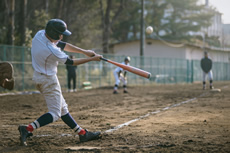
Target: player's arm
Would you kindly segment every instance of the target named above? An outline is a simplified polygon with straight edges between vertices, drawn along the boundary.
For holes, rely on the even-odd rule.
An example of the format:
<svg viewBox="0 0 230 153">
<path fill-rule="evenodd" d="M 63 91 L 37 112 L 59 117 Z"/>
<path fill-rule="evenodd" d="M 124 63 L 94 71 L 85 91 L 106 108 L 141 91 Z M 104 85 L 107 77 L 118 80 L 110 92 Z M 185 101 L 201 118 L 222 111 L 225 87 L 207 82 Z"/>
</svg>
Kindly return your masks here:
<svg viewBox="0 0 230 153">
<path fill-rule="evenodd" d="M 86 50 L 73 45 L 68 43 L 66 43 L 64 48 L 62 49 L 68 52 L 79 53 L 83 54 L 89 57 L 95 56 L 96 54 L 94 51 L 90 50 Z"/>
<path fill-rule="evenodd" d="M 100 61 L 102 57 L 101 55 L 96 54 L 95 56 L 87 58 L 72 59 L 67 58 L 67 62 L 66 60 L 65 64 L 70 65 L 74 65 L 74 66 L 86 63 L 92 61 Z"/>
</svg>

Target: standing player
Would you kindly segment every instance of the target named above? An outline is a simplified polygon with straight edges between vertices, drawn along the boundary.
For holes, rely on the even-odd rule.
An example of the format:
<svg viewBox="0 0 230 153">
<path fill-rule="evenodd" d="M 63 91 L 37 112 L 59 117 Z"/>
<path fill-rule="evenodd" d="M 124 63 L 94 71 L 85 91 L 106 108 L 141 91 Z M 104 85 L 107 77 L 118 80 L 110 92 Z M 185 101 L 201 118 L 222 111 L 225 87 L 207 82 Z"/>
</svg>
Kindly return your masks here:
<svg viewBox="0 0 230 153">
<path fill-rule="evenodd" d="M 204 58 L 201 59 L 201 67 L 203 71 L 203 88 L 205 91 L 206 87 L 206 75 L 208 75 L 210 83 L 210 89 L 213 89 L 214 88 L 212 82 L 213 84 L 213 80 L 212 65 L 212 61 L 208 56 L 208 52 L 205 51 L 204 54 Z"/>
<path fill-rule="evenodd" d="M 32 41 L 32 46 L 31 50 L 32 58 L 32 64 L 34 71 L 33 80 L 35 81 L 37 89 L 42 93 L 45 99 L 48 108 L 48 112 L 43 115 L 33 122 L 26 126 L 22 125 L 19 126 L 18 129 L 20 133 L 20 137 L 21 145 L 27 146 L 26 140 L 28 136 L 31 136 L 34 130 L 53 122 L 57 121 L 60 118 L 71 128 L 78 133 L 81 142 L 83 142 L 100 138 L 100 132 L 90 132 L 81 128 L 72 117 L 69 112 L 67 105 L 63 97 L 60 84 L 56 74 L 57 74 L 57 67 L 59 62 L 64 63 L 70 65 L 77 65 L 92 61 L 99 61 L 102 56 L 95 53 L 94 51 L 82 49 L 68 43 L 60 41 L 63 37 L 63 35 L 71 36 L 71 32 L 68 30 L 65 22 L 59 19 L 51 19 L 47 24 L 45 30 L 38 31 Z M 65 51 L 78 53 L 85 54 L 89 58 L 75 59 L 71 59 L 60 49 L 64 49 Z"/>
<path fill-rule="evenodd" d="M 72 92 L 70 91 L 76 92 L 77 91 L 76 86 L 76 70 L 77 66 L 70 65 L 66 65 L 67 72 L 68 86 L 68 92 Z M 73 82 L 73 90 L 71 90 L 71 79 Z M 73 59 L 73 55 L 69 55 L 69 58 L 72 59 Z"/>
<path fill-rule="evenodd" d="M 113 93 L 116 94 L 118 94 L 118 88 L 120 81 L 120 79 L 123 83 L 123 90 L 124 88 L 123 92 L 125 93 L 128 93 L 127 88 L 127 76 L 126 78 L 127 71 L 122 69 L 123 68 L 117 67 L 114 71 L 113 73 L 115 78 L 115 84 Z M 123 60 L 125 61 L 120 64 L 129 65 L 127 66 L 131 65 L 129 63 L 130 61 L 130 57 L 127 57 Z"/>
</svg>

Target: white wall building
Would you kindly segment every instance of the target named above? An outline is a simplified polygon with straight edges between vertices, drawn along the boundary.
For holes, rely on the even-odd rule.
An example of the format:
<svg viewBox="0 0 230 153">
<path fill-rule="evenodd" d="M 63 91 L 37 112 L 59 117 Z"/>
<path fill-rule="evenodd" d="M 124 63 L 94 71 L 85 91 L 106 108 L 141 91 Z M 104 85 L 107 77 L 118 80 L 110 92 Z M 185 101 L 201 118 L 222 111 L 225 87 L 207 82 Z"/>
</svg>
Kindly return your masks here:
<svg viewBox="0 0 230 153">
<path fill-rule="evenodd" d="M 203 46 L 198 46 L 187 44 L 175 44 L 159 40 L 151 39 L 146 39 L 144 54 L 145 57 L 166 58 L 189 59 L 187 60 L 200 60 L 203 56 L 204 53 Z M 135 41 L 130 41 L 126 42 L 118 43 L 111 45 L 111 51 L 116 55 L 135 56 L 139 56 L 140 54 L 140 41 L 138 40 L 133 40 Z M 205 50 L 209 52 L 210 57 L 212 58 L 214 62 L 230 62 L 230 49 L 210 48 L 205 48 Z"/>
</svg>

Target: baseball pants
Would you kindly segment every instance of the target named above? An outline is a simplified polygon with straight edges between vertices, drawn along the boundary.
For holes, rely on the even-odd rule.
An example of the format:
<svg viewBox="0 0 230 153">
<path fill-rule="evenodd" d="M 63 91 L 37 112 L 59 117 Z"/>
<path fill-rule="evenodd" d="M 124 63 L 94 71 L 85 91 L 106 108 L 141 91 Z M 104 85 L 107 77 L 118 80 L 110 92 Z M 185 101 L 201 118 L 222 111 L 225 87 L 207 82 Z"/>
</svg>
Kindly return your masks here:
<svg viewBox="0 0 230 153">
<path fill-rule="evenodd" d="M 213 80 L 213 75 L 212 71 L 207 72 L 209 73 L 203 72 L 203 82 L 207 81 L 206 80 L 206 76 L 208 75 L 209 80 Z"/>
<path fill-rule="evenodd" d="M 45 99 L 49 112 L 52 116 L 53 118 L 53 122 L 59 119 L 60 117 L 69 113 L 68 106 L 66 103 L 65 99 L 63 97 L 60 84 L 58 79 L 56 75 L 50 76 L 39 73 L 35 71 L 34 73 L 33 80 L 34 80 L 36 84 L 36 88 L 42 93 Z"/>
</svg>

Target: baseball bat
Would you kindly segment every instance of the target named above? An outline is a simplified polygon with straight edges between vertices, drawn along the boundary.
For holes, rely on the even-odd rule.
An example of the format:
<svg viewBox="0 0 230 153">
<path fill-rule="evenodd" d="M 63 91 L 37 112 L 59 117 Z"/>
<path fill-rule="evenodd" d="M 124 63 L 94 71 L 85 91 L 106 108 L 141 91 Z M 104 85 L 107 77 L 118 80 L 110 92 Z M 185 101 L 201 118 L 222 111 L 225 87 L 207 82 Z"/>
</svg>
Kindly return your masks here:
<svg viewBox="0 0 230 153">
<path fill-rule="evenodd" d="M 126 65 L 116 62 L 113 61 L 105 58 L 101 58 L 101 60 L 108 62 L 117 66 L 123 68 L 123 69 L 138 75 L 149 79 L 151 75 L 152 74 L 148 72 L 137 68 L 135 67 L 130 66 Z"/>
</svg>

